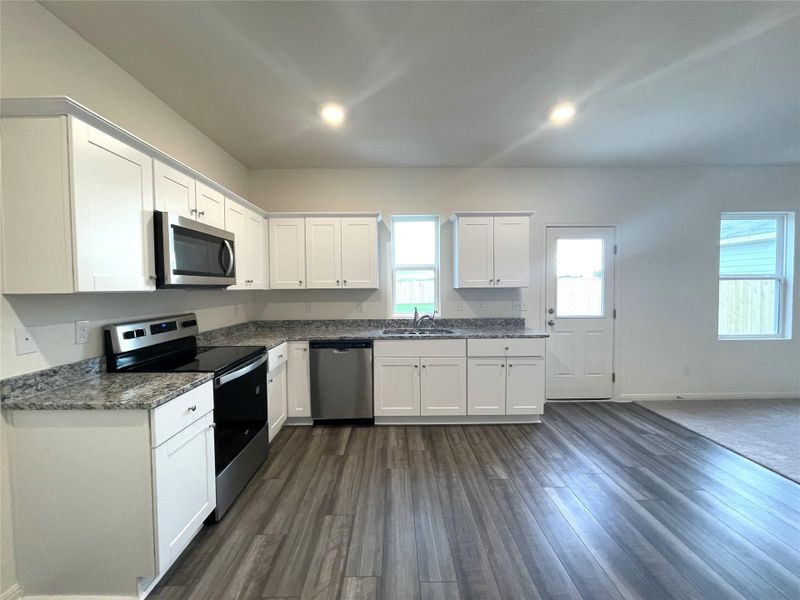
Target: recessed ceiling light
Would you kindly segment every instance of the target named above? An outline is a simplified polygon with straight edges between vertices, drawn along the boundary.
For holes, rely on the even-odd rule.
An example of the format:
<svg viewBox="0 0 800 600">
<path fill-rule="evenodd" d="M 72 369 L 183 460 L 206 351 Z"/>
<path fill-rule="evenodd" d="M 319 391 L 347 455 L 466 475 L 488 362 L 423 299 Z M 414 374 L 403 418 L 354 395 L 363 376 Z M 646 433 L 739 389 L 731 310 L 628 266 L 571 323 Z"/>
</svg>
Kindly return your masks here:
<svg viewBox="0 0 800 600">
<path fill-rule="evenodd" d="M 550 113 L 549 118 L 551 123 L 557 126 L 562 126 L 568 124 L 574 117 L 576 113 L 576 109 L 575 105 L 569 102 L 562 102 L 553 107 Z"/>
<path fill-rule="evenodd" d="M 346 109 L 339 103 L 330 102 L 321 106 L 320 111 L 320 117 L 326 124 L 332 127 L 340 127 L 343 123 L 346 117 Z"/>
</svg>

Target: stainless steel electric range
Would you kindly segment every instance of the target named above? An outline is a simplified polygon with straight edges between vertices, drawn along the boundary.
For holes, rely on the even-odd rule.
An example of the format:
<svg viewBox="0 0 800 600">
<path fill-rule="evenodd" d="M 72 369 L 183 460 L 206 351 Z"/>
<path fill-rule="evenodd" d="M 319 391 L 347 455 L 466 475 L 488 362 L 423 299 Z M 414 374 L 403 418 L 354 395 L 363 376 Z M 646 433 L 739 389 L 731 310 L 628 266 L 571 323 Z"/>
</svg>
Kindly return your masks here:
<svg viewBox="0 0 800 600">
<path fill-rule="evenodd" d="M 216 507 L 214 518 L 219 520 L 268 456 L 268 435 L 267 400 L 267 352 L 265 347 L 247 346 L 198 346 L 195 335 L 199 332 L 196 316 L 191 313 L 145 321 L 131 322 L 105 326 L 104 333 L 108 372 L 163 372 L 182 371 L 214 373 L 214 429 L 216 477 Z"/>
</svg>

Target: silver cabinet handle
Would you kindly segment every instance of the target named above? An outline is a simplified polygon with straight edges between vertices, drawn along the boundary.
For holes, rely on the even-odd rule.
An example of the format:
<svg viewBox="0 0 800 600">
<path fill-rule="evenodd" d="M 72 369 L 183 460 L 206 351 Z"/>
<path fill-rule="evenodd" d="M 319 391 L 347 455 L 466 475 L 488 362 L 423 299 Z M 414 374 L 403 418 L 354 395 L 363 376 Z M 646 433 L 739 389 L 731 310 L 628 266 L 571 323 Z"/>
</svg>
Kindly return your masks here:
<svg viewBox="0 0 800 600">
<path fill-rule="evenodd" d="M 302 286 L 303 281 L 301 280 L 299 280 L 298 283 L 299 286 Z"/>
<path fill-rule="evenodd" d="M 418 369 L 418 365 L 414 365 L 414 368 L 417 369 Z"/>
<path fill-rule="evenodd" d="M 209 426 L 210 429 L 216 429 L 216 423 L 211 423 Z"/>
<path fill-rule="evenodd" d="M 197 209 L 196 208 L 192 208 L 191 210 L 190 208 L 190 214 L 195 214 L 197 213 Z"/>
<path fill-rule="evenodd" d="M 336 285 L 339 286 L 340 286 L 340 280 L 336 280 Z"/>
<path fill-rule="evenodd" d="M 275 379 L 268 379 L 267 382 L 268 384 L 272 384 L 274 380 Z"/>
<path fill-rule="evenodd" d="M 198 406 L 194 405 L 187 408 L 188 411 L 192 412 L 196 411 L 197 407 Z"/>
<path fill-rule="evenodd" d="M 347 280 L 344 280 L 343 282 L 346 287 L 347 284 Z"/>
<path fill-rule="evenodd" d="M 150 279 L 153 280 L 157 280 L 157 276 L 155 275 L 150 275 Z"/>
<path fill-rule="evenodd" d="M 205 213 L 204 211 L 199 211 L 198 216 L 202 217 Z"/>
</svg>

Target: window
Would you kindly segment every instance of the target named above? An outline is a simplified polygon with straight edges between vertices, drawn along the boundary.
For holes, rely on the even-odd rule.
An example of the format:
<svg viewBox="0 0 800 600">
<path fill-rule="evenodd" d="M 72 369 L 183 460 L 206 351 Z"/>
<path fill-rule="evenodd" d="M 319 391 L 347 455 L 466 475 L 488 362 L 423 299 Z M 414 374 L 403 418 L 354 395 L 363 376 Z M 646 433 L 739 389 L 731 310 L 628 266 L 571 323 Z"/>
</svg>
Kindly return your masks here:
<svg viewBox="0 0 800 600">
<path fill-rule="evenodd" d="M 557 273 L 556 294 L 556 313 L 558 317 L 604 317 L 603 296 L 603 271 L 604 239 L 575 239 L 561 238 L 556 241 L 556 269 Z"/>
<path fill-rule="evenodd" d="M 431 314 L 437 309 L 439 272 L 438 271 L 438 234 L 439 228 L 438 217 L 424 216 L 394 216 L 392 220 L 393 291 L 392 312 L 395 317 L 405 317 L 413 315 L 415 306 L 421 314 Z"/>
<path fill-rule="evenodd" d="M 786 213 L 722 213 L 720 229 L 719 310 L 718 333 L 720 338 L 768 338 L 791 337 L 787 325 L 786 301 L 789 296 L 787 292 L 791 284 L 791 254 L 786 247 L 793 249 L 791 230 L 793 215 Z"/>
</svg>

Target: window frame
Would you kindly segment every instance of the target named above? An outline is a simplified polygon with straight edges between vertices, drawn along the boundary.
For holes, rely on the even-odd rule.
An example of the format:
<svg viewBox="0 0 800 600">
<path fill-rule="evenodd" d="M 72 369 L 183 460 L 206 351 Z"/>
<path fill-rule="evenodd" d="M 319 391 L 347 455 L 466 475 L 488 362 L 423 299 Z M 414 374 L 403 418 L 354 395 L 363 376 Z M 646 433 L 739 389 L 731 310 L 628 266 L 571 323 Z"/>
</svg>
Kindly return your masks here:
<svg viewBox="0 0 800 600">
<path fill-rule="evenodd" d="M 752 212 L 722 212 L 718 223 L 719 243 L 717 271 L 719 277 L 717 304 L 717 333 L 719 341 L 734 340 L 770 340 L 791 339 L 791 333 L 788 328 L 789 292 L 791 285 L 791 258 L 788 251 L 789 245 L 794 246 L 791 227 L 794 213 L 777 211 L 754 211 Z M 733 274 L 721 275 L 720 266 L 722 250 L 721 223 L 727 220 L 776 220 L 776 259 L 775 272 L 771 275 Z M 720 334 L 719 329 L 719 315 L 721 296 L 721 285 L 723 281 L 773 281 L 777 285 L 775 304 L 775 312 L 776 332 L 771 334 Z"/>
<path fill-rule="evenodd" d="M 398 271 L 434 270 L 434 314 L 440 314 L 440 219 L 438 215 L 391 215 L 391 239 L 390 243 L 391 265 L 391 280 L 392 292 L 390 298 L 390 310 L 391 318 L 402 319 L 413 317 L 413 313 L 395 313 L 396 301 L 396 276 Z M 405 264 L 398 266 L 395 262 L 395 222 L 429 221 L 434 223 L 435 239 L 434 264 L 421 264 L 409 265 Z"/>
</svg>

